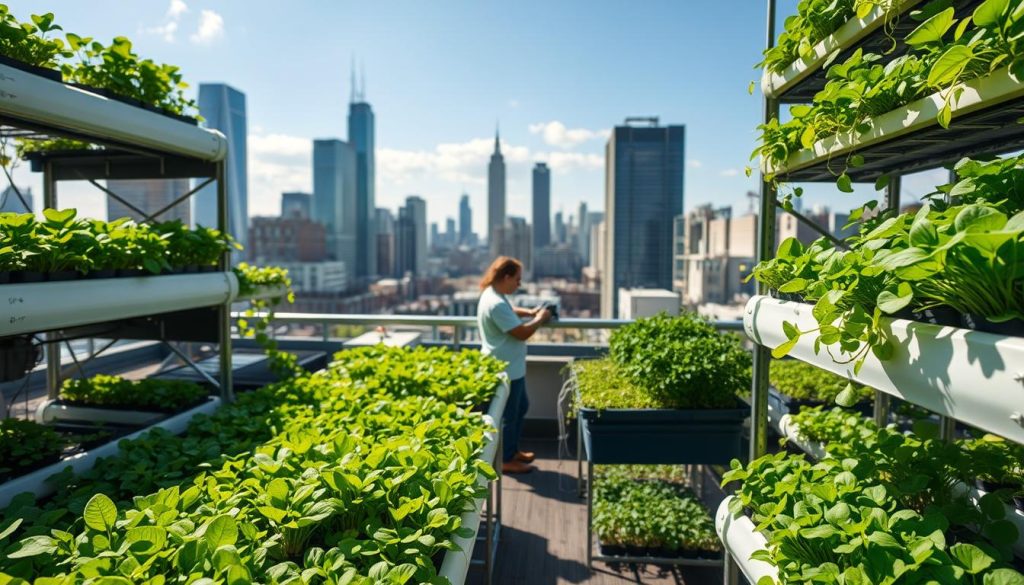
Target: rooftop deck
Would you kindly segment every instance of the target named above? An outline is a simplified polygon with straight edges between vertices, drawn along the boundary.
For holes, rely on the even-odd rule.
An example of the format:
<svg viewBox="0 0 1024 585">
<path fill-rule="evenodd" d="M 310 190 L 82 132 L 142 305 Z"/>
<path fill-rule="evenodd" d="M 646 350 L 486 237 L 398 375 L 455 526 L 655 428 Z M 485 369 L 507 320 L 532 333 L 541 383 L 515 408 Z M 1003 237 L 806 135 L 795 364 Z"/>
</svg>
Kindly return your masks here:
<svg viewBox="0 0 1024 585">
<path fill-rule="evenodd" d="M 494 585 L 560 585 L 565 584 L 616 585 L 628 583 L 701 585 L 722 582 L 721 568 L 678 567 L 666 568 L 649 565 L 609 565 L 595 560 L 592 571 L 586 565 L 586 501 L 577 496 L 575 457 L 559 459 L 557 440 L 533 438 L 524 442 L 523 448 L 537 452 L 536 471 L 523 475 L 504 477 L 501 541 L 493 579 Z M 467 582 L 481 584 L 485 583 L 481 570 L 473 570 Z"/>
</svg>

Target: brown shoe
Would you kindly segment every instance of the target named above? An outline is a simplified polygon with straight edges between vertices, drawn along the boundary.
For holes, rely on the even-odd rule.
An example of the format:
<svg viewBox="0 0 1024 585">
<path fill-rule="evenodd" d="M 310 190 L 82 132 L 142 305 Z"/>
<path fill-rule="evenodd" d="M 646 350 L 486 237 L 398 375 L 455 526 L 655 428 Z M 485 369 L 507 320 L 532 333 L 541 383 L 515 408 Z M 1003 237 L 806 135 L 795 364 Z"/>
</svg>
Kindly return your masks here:
<svg viewBox="0 0 1024 585">
<path fill-rule="evenodd" d="M 535 454 L 532 452 L 526 452 L 520 451 L 515 454 L 514 459 L 521 462 L 528 463 L 532 463 L 535 459 Z"/>
<path fill-rule="evenodd" d="M 520 461 L 513 460 L 502 463 L 502 473 L 507 474 L 522 474 L 532 472 L 535 468 Z"/>
</svg>

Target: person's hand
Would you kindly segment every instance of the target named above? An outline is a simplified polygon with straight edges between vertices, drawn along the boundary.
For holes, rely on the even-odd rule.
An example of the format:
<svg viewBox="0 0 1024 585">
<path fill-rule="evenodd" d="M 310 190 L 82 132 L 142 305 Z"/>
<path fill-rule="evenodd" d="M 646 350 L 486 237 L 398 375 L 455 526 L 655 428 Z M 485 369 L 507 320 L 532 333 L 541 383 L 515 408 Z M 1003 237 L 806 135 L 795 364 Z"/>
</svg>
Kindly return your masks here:
<svg viewBox="0 0 1024 585">
<path fill-rule="evenodd" d="M 530 312 L 531 316 L 535 317 L 544 309 L 544 305 L 542 304 L 537 306 L 530 310 Z"/>
<path fill-rule="evenodd" d="M 552 317 L 552 314 L 550 310 L 546 308 L 542 308 L 538 314 L 541 320 L 541 323 L 546 323 L 550 321 Z"/>
</svg>

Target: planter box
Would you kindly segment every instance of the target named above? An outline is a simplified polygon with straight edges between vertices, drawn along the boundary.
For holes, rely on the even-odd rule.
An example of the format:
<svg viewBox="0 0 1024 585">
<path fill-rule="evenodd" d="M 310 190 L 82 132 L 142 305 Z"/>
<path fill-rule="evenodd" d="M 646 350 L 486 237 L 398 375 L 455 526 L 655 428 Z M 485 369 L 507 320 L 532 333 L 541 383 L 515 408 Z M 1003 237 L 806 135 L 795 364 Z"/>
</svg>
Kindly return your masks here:
<svg viewBox="0 0 1024 585">
<path fill-rule="evenodd" d="M 611 409 L 600 411 L 589 408 L 580 408 L 578 415 L 587 460 L 597 464 L 728 464 L 732 459 L 743 457 L 742 434 L 744 420 L 749 416 L 749 409 L 738 406 L 736 408 L 720 409 Z"/>
<path fill-rule="evenodd" d="M 461 515 L 461 526 L 470 529 L 473 533 L 454 538 L 455 549 L 444 554 L 437 574 L 453 585 L 461 585 L 465 582 L 480 527 L 485 520 L 482 516 L 485 497 L 475 500 L 473 507 Z M 495 463 L 500 455 L 497 450 L 502 417 L 509 394 L 509 386 L 507 378 L 503 377 L 491 402 L 488 406 L 484 418 L 494 426 L 494 430 L 485 434 L 486 440 L 481 459 L 489 463 Z M 478 480 L 478 485 L 482 487 L 488 484 L 488 479 L 481 475 Z M 493 551 L 487 550 L 483 553 L 490 556 Z"/>
<path fill-rule="evenodd" d="M 192 418 L 198 414 L 211 414 L 221 405 L 220 397 L 211 397 L 204 404 L 170 417 L 152 426 L 76 455 L 25 475 L 0 484 L 0 509 L 5 508 L 14 497 L 22 493 L 33 493 L 37 499 L 53 493 L 53 487 L 46 481 L 52 476 L 60 472 L 67 467 L 71 467 L 76 474 L 80 474 L 91 469 L 98 458 L 112 456 L 118 454 L 120 441 L 134 439 L 154 428 L 159 427 L 176 434 L 184 432 Z"/>
</svg>

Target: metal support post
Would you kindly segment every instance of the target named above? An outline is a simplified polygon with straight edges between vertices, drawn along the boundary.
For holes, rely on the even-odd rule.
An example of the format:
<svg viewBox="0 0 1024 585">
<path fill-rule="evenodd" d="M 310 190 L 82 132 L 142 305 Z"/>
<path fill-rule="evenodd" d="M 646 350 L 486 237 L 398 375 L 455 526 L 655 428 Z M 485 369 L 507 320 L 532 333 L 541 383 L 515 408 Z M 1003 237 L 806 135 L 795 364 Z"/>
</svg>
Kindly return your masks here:
<svg viewBox="0 0 1024 585">
<path fill-rule="evenodd" d="M 873 414 L 874 422 L 881 428 L 886 426 L 889 422 L 891 407 L 891 396 L 875 389 L 874 394 L 874 407 Z M 890 175 L 888 183 L 885 192 L 885 201 L 884 199 L 885 210 L 898 213 L 901 205 L 901 178 L 897 175 Z"/>
<path fill-rule="evenodd" d="M 955 435 L 956 420 L 947 416 L 939 416 L 939 433 L 940 439 L 947 442 L 952 441 L 956 438 Z"/>
<path fill-rule="evenodd" d="M 232 323 L 230 314 L 231 304 L 229 299 L 219 308 L 219 343 L 220 395 L 223 402 L 228 403 L 232 402 L 234 398 L 232 376 L 232 356 L 231 329 Z M 218 229 L 223 233 L 228 233 L 229 223 L 229 215 L 225 167 L 226 163 L 222 161 L 216 164 L 218 219 Z M 229 248 L 222 256 L 220 263 L 220 270 L 227 271 L 231 268 L 231 253 Z"/>
<path fill-rule="evenodd" d="M 578 497 L 584 497 L 583 458 L 583 453 L 582 426 L 578 415 L 576 419 L 577 433 L 576 451 L 577 465 L 577 493 Z"/>
<path fill-rule="evenodd" d="M 503 454 L 503 432 L 499 424 L 497 446 L 495 457 L 494 468 L 497 476 L 495 482 L 497 488 L 496 520 L 500 528 L 502 521 L 502 501 L 503 483 L 502 462 Z"/>
<path fill-rule="evenodd" d="M 733 560 L 731 555 L 728 550 L 725 550 L 723 557 L 723 580 L 725 585 L 739 585 L 739 574 L 738 565 Z"/>
<path fill-rule="evenodd" d="M 587 461 L 587 531 L 586 554 L 586 564 L 588 569 L 592 569 L 593 553 L 593 467 L 593 462 Z"/>
<path fill-rule="evenodd" d="M 769 349 L 759 344 L 755 344 L 753 354 L 751 405 L 752 405 L 749 459 L 753 460 L 767 453 L 769 367 L 771 358 Z M 760 211 L 757 251 L 757 262 L 766 261 L 774 256 L 776 235 L 777 188 L 774 182 L 766 180 L 762 172 L 760 190 Z M 767 0 L 766 48 L 773 48 L 775 40 L 776 0 Z M 763 122 L 768 123 L 779 115 L 779 101 L 765 97 L 763 104 Z M 759 294 L 767 294 L 767 287 L 759 282 L 758 289 Z"/>
<path fill-rule="evenodd" d="M 461 348 L 462 335 L 463 331 L 461 325 L 455 325 L 453 331 L 453 349 L 458 350 Z"/>
<path fill-rule="evenodd" d="M 494 534 L 494 484 L 493 482 L 488 486 L 488 491 L 486 505 L 487 510 L 485 515 L 486 527 L 485 551 L 484 558 L 485 584 L 490 585 L 492 581 L 493 572 Z"/>
<path fill-rule="evenodd" d="M 60 332 L 45 333 L 47 366 L 47 387 L 48 399 L 58 399 L 62 382 L 61 377 L 61 357 Z M 57 183 L 53 173 L 53 166 L 52 161 L 45 161 L 43 171 L 43 209 L 57 209 Z"/>
</svg>

